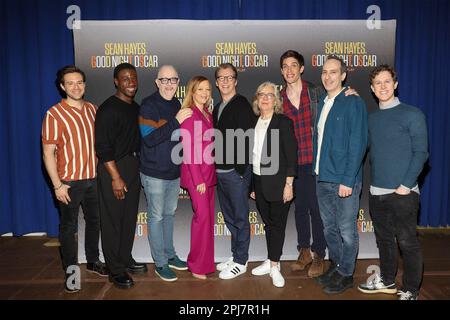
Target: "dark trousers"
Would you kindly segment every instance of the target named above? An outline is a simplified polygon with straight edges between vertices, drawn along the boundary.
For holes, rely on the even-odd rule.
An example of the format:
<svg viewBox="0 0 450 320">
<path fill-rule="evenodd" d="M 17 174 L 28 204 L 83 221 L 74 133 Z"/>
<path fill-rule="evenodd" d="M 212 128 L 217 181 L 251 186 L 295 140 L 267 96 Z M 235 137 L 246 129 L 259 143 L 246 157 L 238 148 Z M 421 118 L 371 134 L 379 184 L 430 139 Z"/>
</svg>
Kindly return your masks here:
<svg viewBox="0 0 450 320">
<path fill-rule="evenodd" d="M 324 228 L 320 214 L 316 192 L 316 183 L 315 178 L 312 173 L 312 164 L 306 165 L 298 165 L 298 174 L 294 181 L 295 193 L 295 216 L 298 244 L 298 249 L 311 247 L 311 250 L 323 258 L 325 257 L 326 243 L 324 235 Z M 311 229 L 312 231 L 313 241 L 311 246 Z"/>
<path fill-rule="evenodd" d="M 253 175 L 254 183 L 254 188 L 256 204 L 258 210 L 264 223 L 264 227 L 268 252 L 268 258 L 274 262 L 278 262 L 281 256 L 285 238 L 285 232 L 290 203 L 291 202 L 284 203 L 282 201 L 267 201 L 262 193 L 261 178 L 257 175 Z"/>
<path fill-rule="evenodd" d="M 77 264 L 78 258 L 78 245 L 76 235 L 78 231 L 78 217 L 80 206 L 82 207 L 85 221 L 85 249 L 87 262 L 91 263 L 97 261 L 99 257 L 99 230 L 100 224 L 97 193 L 97 184 L 96 179 L 90 179 L 86 180 L 63 182 L 70 186 L 68 192 L 71 200 L 67 205 L 59 201 L 60 215 L 60 230 L 59 234 L 60 248 L 64 271 L 68 266 Z"/>
<path fill-rule="evenodd" d="M 250 235 L 249 212 L 248 194 L 251 181 L 251 175 L 250 168 L 247 169 L 242 177 L 234 169 L 230 172 L 220 173 L 217 174 L 218 181 L 217 186 L 218 197 L 221 209 L 224 216 L 226 226 L 231 234 L 231 249 L 233 257 L 233 261 L 243 265 L 247 262 L 249 253 Z"/>
<path fill-rule="evenodd" d="M 417 235 L 416 231 L 419 202 L 419 194 L 412 192 L 404 196 L 395 193 L 391 194 L 376 196 L 371 195 L 369 199 L 370 213 L 373 221 L 376 238 L 380 256 L 380 263 L 381 275 L 385 284 L 394 283 L 397 270 L 398 248 L 399 246 L 403 261 L 403 290 L 416 293 L 419 291 L 422 278 L 423 268 L 423 261 L 420 244 Z"/>
<path fill-rule="evenodd" d="M 132 263 L 133 259 L 131 254 L 134 240 L 137 219 L 140 189 L 139 166 L 139 157 L 127 156 L 116 162 L 120 174 L 127 186 L 128 192 L 125 193 L 125 199 L 119 200 L 115 197 L 112 188 L 112 179 L 105 167 L 101 162 L 98 166 L 98 180 L 102 244 L 103 252 L 107 266 L 113 275 L 119 274 L 126 271 L 126 267 Z"/>
</svg>

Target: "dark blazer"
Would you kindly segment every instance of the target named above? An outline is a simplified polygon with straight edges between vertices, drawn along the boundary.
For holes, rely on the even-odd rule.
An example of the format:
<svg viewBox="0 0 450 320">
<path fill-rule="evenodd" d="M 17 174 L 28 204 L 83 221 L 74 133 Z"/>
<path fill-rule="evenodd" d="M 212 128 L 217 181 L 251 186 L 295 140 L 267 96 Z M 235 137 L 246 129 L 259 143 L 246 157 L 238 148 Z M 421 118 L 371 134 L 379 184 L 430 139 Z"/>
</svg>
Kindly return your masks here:
<svg viewBox="0 0 450 320">
<path fill-rule="evenodd" d="M 297 143 L 292 120 L 282 114 L 273 114 L 264 140 L 262 152 L 261 167 L 261 181 L 263 194 L 267 201 L 279 201 L 283 200 L 283 193 L 287 176 L 297 176 Z M 275 142 L 273 139 L 278 137 L 271 134 L 273 129 L 278 129 L 279 133 L 278 138 Z M 265 155 L 267 155 L 267 159 L 264 160 Z"/>
<path fill-rule="evenodd" d="M 227 104 L 221 114 L 220 118 L 218 118 L 218 112 L 220 103 L 216 104 L 213 111 L 213 119 L 214 127 L 219 130 L 222 136 L 223 142 L 222 146 L 215 144 L 215 154 L 216 168 L 225 170 L 230 169 L 234 169 L 241 175 L 243 175 L 250 162 L 251 150 L 249 144 L 250 138 L 246 139 L 245 145 L 238 148 L 238 139 L 234 137 L 234 157 L 227 163 L 227 151 L 226 147 L 228 142 L 226 132 L 227 129 L 235 130 L 242 129 L 244 132 L 254 127 L 257 119 L 248 100 L 243 96 L 237 93 Z M 245 157 L 244 163 L 238 163 L 238 154 Z"/>
</svg>

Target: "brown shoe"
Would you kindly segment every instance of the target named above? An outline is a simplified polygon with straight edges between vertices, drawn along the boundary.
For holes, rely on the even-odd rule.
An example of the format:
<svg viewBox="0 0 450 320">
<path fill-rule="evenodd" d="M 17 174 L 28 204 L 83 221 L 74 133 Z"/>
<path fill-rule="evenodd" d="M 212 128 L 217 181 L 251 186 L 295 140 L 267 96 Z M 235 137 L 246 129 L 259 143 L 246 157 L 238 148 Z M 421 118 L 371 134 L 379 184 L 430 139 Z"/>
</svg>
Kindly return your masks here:
<svg viewBox="0 0 450 320">
<path fill-rule="evenodd" d="M 310 278 L 314 278 L 319 276 L 323 274 L 324 272 L 324 259 L 322 258 L 314 252 L 312 252 L 312 263 L 308 271 L 308 275 Z"/>
<path fill-rule="evenodd" d="M 311 254 L 310 248 L 301 248 L 299 254 L 297 261 L 295 263 L 291 264 L 291 267 L 292 271 L 300 271 L 304 270 L 307 266 L 313 262 L 313 260 Z"/>
</svg>

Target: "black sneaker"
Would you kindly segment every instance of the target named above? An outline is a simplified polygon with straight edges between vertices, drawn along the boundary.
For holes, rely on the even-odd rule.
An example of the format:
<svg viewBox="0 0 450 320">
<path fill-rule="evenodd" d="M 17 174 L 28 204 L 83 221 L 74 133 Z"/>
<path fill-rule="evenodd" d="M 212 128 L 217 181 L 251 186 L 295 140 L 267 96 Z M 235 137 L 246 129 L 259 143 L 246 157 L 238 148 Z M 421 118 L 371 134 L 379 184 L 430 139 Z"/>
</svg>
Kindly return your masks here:
<svg viewBox="0 0 450 320">
<path fill-rule="evenodd" d="M 338 294 L 343 292 L 348 289 L 353 287 L 353 276 L 344 276 L 340 274 L 340 273 L 336 271 L 333 281 L 327 285 L 323 288 L 324 293 L 329 294 Z"/>
<path fill-rule="evenodd" d="M 100 276 L 105 277 L 106 277 L 109 275 L 109 271 L 107 267 L 104 263 L 100 261 L 97 261 L 93 263 L 87 263 L 86 265 L 86 269 L 88 272 L 95 273 Z"/>
<path fill-rule="evenodd" d="M 332 262 L 327 271 L 320 276 L 314 278 L 317 283 L 323 286 L 324 286 L 328 285 L 334 274 L 337 270 L 337 267 L 335 263 L 333 262 Z"/>
</svg>

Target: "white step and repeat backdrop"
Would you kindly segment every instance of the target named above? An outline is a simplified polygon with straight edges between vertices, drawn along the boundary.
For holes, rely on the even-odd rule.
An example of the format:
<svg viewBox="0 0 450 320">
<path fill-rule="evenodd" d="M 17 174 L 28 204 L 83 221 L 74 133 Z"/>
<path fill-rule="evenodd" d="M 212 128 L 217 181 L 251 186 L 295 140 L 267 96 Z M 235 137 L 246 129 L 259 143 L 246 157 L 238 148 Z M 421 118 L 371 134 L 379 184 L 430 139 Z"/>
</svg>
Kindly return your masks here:
<svg viewBox="0 0 450 320">
<path fill-rule="evenodd" d="M 368 75 L 372 68 L 384 63 L 394 65 L 396 20 L 382 21 L 380 29 L 368 29 L 365 20 L 273 20 L 267 21 L 233 20 L 202 21 L 198 20 L 141 20 L 137 21 L 81 21 L 81 29 L 74 29 L 75 62 L 87 75 L 86 99 L 98 105 L 115 92 L 113 81 L 113 68 L 123 62 L 131 63 L 137 67 L 139 82 L 139 90 L 135 100 L 139 103 L 157 89 L 154 83 L 158 67 L 165 64 L 174 65 L 178 71 L 181 82 L 176 96 L 182 101 L 184 97 L 188 80 L 195 75 L 205 75 L 214 84 L 214 72 L 219 63 L 230 62 L 238 68 L 238 92 L 244 95 L 251 101 L 257 86 L 264 81 L 270 81 L 282 85 L 283 81 L 280 71 L 279 56 L 288 49 L 298 50 L 305 57 L 305 69 L 303 79 L 319 84 L 321 68 L 328 54 L 336 54 L 343 58 L 349 69 L 346 84 L 356 89 L 366 102 L 369 112 L 377 106 L 370 91 Z M 359 214 L 355 218 L 360 236 L 359 258 L 378 258 L 372 223 L 368 211 L 368 190 L 370 175 L 366 162 L 364 173 L 364 183 Z M 188 193 L 180 188 L 178 207 L 176 213 L 174 239 L 175 247 L 179 256 L 185 260 L 189 251 L 192 210 Z M 141 192 L 133 255 L 137 261 L 152 262 L 147 236 L 147 216 L 145 195 Z M 250 200 L 249 219 L 251 226 L 250 261 L 265 260 L 267 255 L 262 218 L 258 215 L 254 201 Z M 215 249 L 216 261 L 222 261 L 230 256 L 230 236 L 223 219 L 219 204 L 216 198 Z M 288 219 L 282 260 L 292 260 L 297 258 L 297 239 L 293 204 Z M 85 263 L 84 244 L 84 221 L 80 213 L 79 224 L 79 261 Z M 217 103 L 220 97 L 218 91 L 214 89 L 212 102 Z"/>
</svg>

